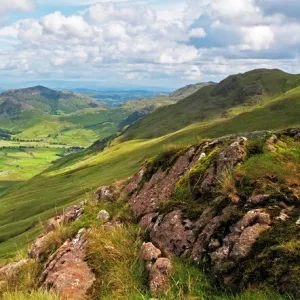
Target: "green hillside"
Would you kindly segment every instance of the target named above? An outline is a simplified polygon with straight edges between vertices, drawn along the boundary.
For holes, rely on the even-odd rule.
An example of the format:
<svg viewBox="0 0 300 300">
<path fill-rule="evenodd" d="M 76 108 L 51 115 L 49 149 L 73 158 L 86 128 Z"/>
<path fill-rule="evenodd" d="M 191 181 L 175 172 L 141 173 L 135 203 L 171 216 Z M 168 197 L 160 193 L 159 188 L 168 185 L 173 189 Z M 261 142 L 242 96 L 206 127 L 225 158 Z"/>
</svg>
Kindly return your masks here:
<svg viewBox="0 0 300 300">
<path fill-rule="evenodd" d="M 233 75 L 220 82 L 218 85 L 212 85 L 204 87 L 192 95 L 178 102 L 177 104 L 157 109 L 154 113 L 147 116 L 129 128 L 119 140 L 124 141 L 132 139 L 140 139 L 157 137 L 180 129 L 197 122 L 205 122 L 220 118 L 229 118 L 244 111 L 250 111 L 268 102 L 273 98 L 282 94 L 287 91 L 300 85 L 300 75 L 293 75 L 285 73 L 279 70 L 269 70 L 261 69 L 248 72 L 244 74 Z"/>
<path fill-rule="evenodd" d="M 99 105 L 95 100 L 89 97 L 71 92 L 64 92 L 52 90 L 42 86 L 33 87 L 24 89 L 12 90 L 0 94 L 0 117 L 13 117 L 20 116 L 25 111 L 38 110 L 39 113 L 55 115 L 63 113 L 71 113 L 89 107 L 98 107 Z"/>
<path fill-rule="evenodd" d="M 89 193 L 99 186 L 106 185 L 129 176 L 136 172 L 145 160 L 171 147 L 178 145 L 190 145 L 208 137 L 215 137 L 238 132 L 247 132 L 255 130 L 272 130 L 295 126 L 300 126 L 300 86 L 272 100 L 266 101 L 257 108 L 249 112 L 231 116 L 226 119 L 221 118 L 210 121 L 194 124 L 175 132 L 160 137 L 147 140 L 134 140 L 121 143 L 114 142 L 102 152 L 103 147 L 97 148 L 96 143 L 94 147 L 82 153 L 73 154 L 58 161 L 48 170 L 24 183 L 15 186 L 5 192 L 0 199 L 0 215 L 3 216 L 0 221 L 0 257 L 8 257 L 14 253 L 17 245 L 23 245 L 31 241 L 40 229 L 39 221 L 47 218 L 60 208 L 86 198 Z"/>
</svg>

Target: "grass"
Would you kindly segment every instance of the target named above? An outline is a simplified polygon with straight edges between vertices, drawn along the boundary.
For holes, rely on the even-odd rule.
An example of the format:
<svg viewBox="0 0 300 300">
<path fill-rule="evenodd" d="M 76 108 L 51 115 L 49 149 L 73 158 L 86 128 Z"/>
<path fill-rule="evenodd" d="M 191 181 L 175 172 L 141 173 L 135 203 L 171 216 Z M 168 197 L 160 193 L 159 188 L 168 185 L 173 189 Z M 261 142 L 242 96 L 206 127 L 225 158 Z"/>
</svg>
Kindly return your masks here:
<svg viewBox="0 0 300 300">
<path fill-rule="evenodd" d="M 139 230 L 136 225 L 129 224 L 108 227 L 95 225 L 91 229 L 88 239 L 88 261 L 95 271 L 98 279 L 93 293 L 95 298 L 102 299 L 140 299 L 145 292 L 146 288 L 144 269 L 139 258 L 139 253 L 142 242 L 139 236 Z"/>
<path fill-rule="evenodd" d="M 0 181 L 11 181 L 13 182 L 24 181 L 31 178 L 40 173 L 49 167 L 53 162 L 60 157 L 57 155 L 62 155 L 65 151 L 61 148 L 35 148 L 4 148 L 0 149 Z"/>
<path fill-rule="evenodd" d="M 173 105 L 157 109 L 155 112 L 142 119 L 128 129 L 120 139 L 122 141 L 133 139 L 151 138 L 161 136 L 178 130 L 194 123 L 215 120 L 219 118 L 223 118 L 224 124 L 228 126 L 225 121 L 229 118 L 228 123 L 238 113 L 243 120 L 241 112 L 245 111 L 251 113 L 254 107 L 257 109 L 266 105 L 273 99 L 298 86 L 300 82 L 300 75 L 290 75 L 278 70 L 256 70 L 249 72 L 229 77 L 216 86 L 207 86 L 201 89 L 197 92 Z M 272 116 L 270 118 L 262 119 L 258 122 L 263 130 L 271 128 L 268 122 L 272 122 Z M 238 122 L 243 127 L 240 131 L 246 130 L 251 131 L 247 122 Z M 256 90 L 257 85 L 264 95 L 252 95 Z M 290 112 L 292 116 L 299 116 L 292 106 Z M 276 122 L 280 124 L 280 119 L 275 119 L 272 123 Z M 252 121 L 257 124 L 257 119 Z M 258 114 L 256 118 L 262 118 Z M 282 126 L 286 125 L 283 120 Z M 283 110 L 278 109 L 277 113 Z M 255 112 L 252 117 L 256 116 Z M 214 128 L 217 129 L 218 125 Z"/>
<path fill-rule="evenodd" d="M 24 292 L 7 292 L 3 294 L 2 299 L 5 300 L 60 300 L 60 298 L 56 295 L 55 294 L 44 291 L 34 291 L 30 293 Z"/>
</svg>

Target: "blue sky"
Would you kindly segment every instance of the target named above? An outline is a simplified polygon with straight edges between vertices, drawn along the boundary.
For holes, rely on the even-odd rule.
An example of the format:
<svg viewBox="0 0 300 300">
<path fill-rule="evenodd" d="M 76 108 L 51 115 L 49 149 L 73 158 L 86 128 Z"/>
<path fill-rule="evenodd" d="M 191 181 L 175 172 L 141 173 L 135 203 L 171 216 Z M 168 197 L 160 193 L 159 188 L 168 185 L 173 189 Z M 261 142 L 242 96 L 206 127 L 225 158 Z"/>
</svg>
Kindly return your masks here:
<svg viewBox="0 0 300 300">
<path fill-rule="evenodd" d="M 256 68 L 279 68 L 291 73 L 300 73 L 299 60 L 300 38 L 300 0 L 167 0 L 104 0 L 100 1 L 86 0 L 0 0 L 0 85 L 17 87 L 32 82 L 38 83 L 67 82 L 71 85 L 94 87 L 140 87 L 153 86 L 171 88 L 175 88 L 191 83 L 203 81 L 218 81 L 231 74 L 243 72 Z"/>
</svg>

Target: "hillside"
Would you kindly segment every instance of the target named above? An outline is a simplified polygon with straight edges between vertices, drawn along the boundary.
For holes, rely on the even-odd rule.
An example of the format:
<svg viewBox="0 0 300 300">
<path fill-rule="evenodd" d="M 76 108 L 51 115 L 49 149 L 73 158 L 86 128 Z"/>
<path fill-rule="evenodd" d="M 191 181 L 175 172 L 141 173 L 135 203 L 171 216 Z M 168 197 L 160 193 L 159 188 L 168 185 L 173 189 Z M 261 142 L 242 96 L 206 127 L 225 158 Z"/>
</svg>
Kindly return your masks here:
<svg viewBox="0 0 300 300">
<path fill-rule="evenodd" d="M 299 76 L 287 74 L 278 70 L 256 70 L 247 73 L 229 77 L 216 86 L 204 87 L 194 94 L 173 105 L 155 111 L 128 128 L 123 134 L 113 140 L 108 135 L 120 129 L 113 126 L 128 119 L 132 113 L 119 107 L 113 110 L 102 108 L 89 108 L 72 113 L 59 116 L 51 116 L 58 123 L 41 123 L 39 128 L 25 133 L 33 138 L 40 132 L 47 134 L 44 143 L 52 141 L 52 135 L 48 130 L 59 130 L 63 135 L 59 135 L 55 139 L 62 141 L 65 133 L 71 133 L 65 141 L 71 144 L 76 139 L 82 143 L 86 137 L 80 135 L 81 131 L 89 135 L 93 132 L 105 136 L 86 150 L 71 154 L 49 164 L 49 168 L 43 171 L 40 159 L 46 156 L 50 159 L 60 153 L 62 145 L 57 145 L 57 149 L 43 148 L 40 152 L 21 148 L 17 155 L 14 149 L 3 149 L 0 166 L 8 166 L 7 162 L 18 155 L 20 163 L 16 160 L 12 164 L 19 173 L 14 184 L 0 181 L 0 259 L 5 260 L 14 256 L 17 249 L 25 251 L 27 247 L 42 231 L 40 224 L 68 206 L 93 197 L 94 190 L 100 186 L 107 186 L 131 176 L 140 170 L 141 166 L 146 166 L 147 170 L 139 188 L 151 186 L 153 190 L 137 190 L 135 195 L 148 196 L 136 207 L 139 197 L 129 203 L 134 213 L 139 211 L 148 212 L 148 206 L 157 203 L 153 199 L 161 194 L 166 202 L 159 204 L 158 213 L 165 215 L 181 209 L 188 221 L 194 222 L 205 207 L 210 206 L 218 209 L 228 207 L 228 198 L 236 207 L 218 230 L 213 232 L 214 240 L 210 240 L 209 244 L 217 241 L 226 246 L 231 236 L 228 230 L 252 209 L 244 205 L 249 197 L 259 195 L 271 195 L 270 201 L 254 207 L 270 214 L 271 224 L 256 223 L 271 226 L 271 233 L 279 236 L 278 228 L 284 228 L 284 234 L 280 236 L 280 244 L 272 244 L 273 248 L 268 248 L 264 243 L 274 243 L 263 235 L 258 247 L 254 246 L 254 255 L 266 268 L 270 280 L 263 282 L 280 288 L 280 292 L 296 293 L 291 282 L 296 282 L 297 267 L 291 257 L 298 257 L 298 246 L 294 242 L 296 220 L 298 216 L 299 186 L 298 173 L 299 161 L 300 91 Z M 185 189 L 174 198 L 165 197 L 164 191 L 170 192 L 169 186 L 159 174 L 160 167 L 168 175 L 177 159 L 181 157 L 192 144 L 204 151 L 207 159 L 200 160 L 199 171 L 189 167 L 189 179 L 193 179 L 192 175 L 207 171 L 207 178 L 218 178 L 208 193 L 198 192 L 200 181 L 191 181 L 186 187 L 192 188 L 192 192 Z M 219 254 L 224 248 L 208 248 L 205 241 L 205 250 L 210 256 L 197 254 L 198 261 L 208 276 L 213 278 L 216 271 L 220 280 L 216 284 L 223 286 L 232 276 L 232 288 L 238 290 L 242 288 L 235 286 L 240 274 L 246 272 L 241 286 L 245 288 L 254 284 L 256 288 L 260 288 L 259 283 L 250 278 L 261 278 L 262 274 L 256 264 L 251 267 L 252 254 L 240 265 L 234 265 L 233 269 L 227 269 L 232 262 L 230 257 L 222 257 L 223 269 L 216 268 Z M 210 166 L 216 166 L 213 162 L 214 152 L 243 141 L 236 136 L 248 138 L 247 144 L 243 146 L 243 157 L 234 169 L 223 170 L 225 175 L 210 173 Z M 118 201 L 86 208 L 91 210 L 108 209 L 111 216 L 123 216 L 137 230 L 134 223 L 140 219 L 140 214 L 128 217 L 128 203 Z M 289 207 L 294 206 L 294 211 L 284 210 L 288 221 L 282 225 L 276 218 L 283 215 L 273 207 L 273 200 L 280 205 L 281 201 Z M 154 133 L 158 137 L 143 139 L 139 126 L 150 118 L 154 118 L 158 121 L 148 125 L 144 134 Z M 267 261 L 271 261 L 272 252 L 280 261 L 280 270 L 273 265 L 267 265 Z M 24 182 L 25 175 L 20 168 L 26 165 L 34 177 Z M 166 119 L 156 119 L 163 110 L 170 124 L 168 128 L 161 127 Z M 291 271 L 288 278 L 283 274 L 287 268 L 284 259 L 291 261 Z M 9 139 L 11 132 L 3 130 L 4 143 L 13 143 Z M 203 140 L 214 139 L 222 136 L 205 149 Z M 186 118 L 180 118 L 179 107 L 186 110 Z M 84 224 L 79 221 L 78 226 L 91 226 L 94 221 L 89 220 Z M 199 270 L 184 263 L 180 268 L 192 268 L 200 276 Z M 186 184 L 184 176 L 181 181 L 171 181 L 173 185 Z M 237 299 L 233 296 L 222 295 L 217 299 Z M 153 184 L 147 183 L 156 173 L 158 178 Z M 189 161 L 196 162 L 199 154 L 198 151 Z M 134 133 L 131 140 L 124 139 L 129 132 Z M 219 196 L 226 196 L 226 202 L 218 202 Z M 81 228 L 71 227 L 72 235 Z M 191 122 L 192 117 L 200 118 L 200 122 Z M 177 256 L 182 256 L 181 250 L 174 250 Z M 180 171 L 176 167 L 174 171 L 181 178 Z M 39 169 L 34 167 L 33 162 L 41 165 Z M 204 94 L 208 96 L 204 100 L 198 96 Z M 216 290 L 209 290 L 215 298 Z M 275 279 L 272 273 L 281 274 Z M 211 199 L 211 192 L 218 194 Z M 129 233 L 124 228 L 123 235 Z M 275 299 L 286 299 L 280 298 L 276 293 Z M 154 188 L 159 182 L 162 186 Z M 203 110 L 197 107 L 203 104 Z M 270 212 L 276 210 L 276 216 Z M 261 299 L 270 299 L 268 295 Z M 102 131 L 108 124 L 107 131 Z M 215 261 L 210 261 L 211 254 Z M 36 161 L 29 157 L 33 155 Z"/>
<path fill-rule="evenodd" d="M 200 83 L 189 85 L 186 86 L 178 89 L 169 95 L 170 98 L 183 99 L 193 94 L 202 88 L 209 85 L 213 85 L 216 83 L 210 82 L 206 83 Z"/>
<path fill-rule="evenodd" d="M 153 113 L 144 118 L 129 128 L 119 140 L 124 141 L 132 139 L 138 139 L 151 138 L 161 136 L 197 122 L 205 122 L 221 118 L 225 119 L 246 111 L 250 111 L 267 103 L 272 99 L 300 85 L 300 75 L 293 75 L 285 73 L 279 70 L 269 70 L 262 69 L 250 71 L 244 74 L 232 75 L 222 81 L 217 85 L 206 86 L 190 96 L 171 106 L 159 108 Z"/>
<path fill-rule="evenodd" d="M 178 101 L 187 97 L 204 87 L 208 85 L 212 85 L 215 83 L 210 82 L 208 83 L 200 83 L 186 86 L 178 89 L 168 95 L 161 95 L 156 97 L 148 98 L 137 100 L 125 102 L 122 106 L 125 110 L 126 109 L 133 111 L 142 110 L 146 108 L 148 109 L 152 109 L 152 111 L 159 107 L 168 106 L 177 103 Z"/>
<path fill-rule="evenodd" d="M 272 132 L 254 132 L 243 135 L 234 135 L 197 143 L 191 146 L 169 148 L 138 166 L 135 175 L 128 178 L 119 164 L 120 173 L 112 185 L 106 185 L 113 177 L 105 181 L 97 176 L 99 189 L 93 189 L 93 198 L 87 196 L 84 201 L 61 212 L 56 211 L 56 216 L 45 222 L 40 236 L 30 245 L 28 254 L 19 255 L 16 260 L 0 269 L 0 280 L 4 299 L 14 299 L 18 296 L 27 299 L 29 294 L 55 300 L 61 297 L 72 299 L 143 299 L 179 300 L 192 299 L 244 300 L 257 299 L 263 300 L 276 299 L 299 299 L 299 244 L 300 128 Z M 101 153 L 96 160 L 89 157 L 83 157 L 69 166 L 77 165 L 76 170 L 68 168 L 57 170 L 69 177 L 95 164 L 101 167 Z M 98 174 L 112 175 L 114 153 L 121 150 L 114 148 L 107 159 L 112 160 Z M 44 175 L 53 187 L 53 170 Z M 131 149 L 130 153 L 136 156 L 139 152 Z M 127 165 L 126 156 L 122 156 L 123 164 Z M 66 182 L 60 181 L 61 191 Z M 80 165 L 85 158 L 86 168 Z M 42 185 L 46 192 L 48 186 Z M 125 179 L 116 182 L 119 177 Z"/>
<path fill-rule="evenodd" d="M 133 174 L 144 160 L 155 155 L 170 146 L 179 145 L 189 145 L 202 139 L 219 137 L 223 135 L 261 130 L 276 130 L 288 127 L 300 126 L 300 86 L 274 99 L 269 99 L 258 107 L 254 106 L 252 110 L 226 118 L 220 118 L 210 121 L 197 123 L 158 138 L 146 140 L 135 140 L 120 143 L 119 137 L 109 146 L 105 144 L 105 140 L 96 144 L 86 151 L 68 156 L 56 162 L 50 169 L 26 182 L 6 191 L 2 196 L 0 202 L 0 213 L 4 216 L 0 222 L 1 233 L 0 238 L 3 242 L 0 248 L 0 256 L 8 255 L 13 251 L 15 243 L 22 242 L 38 232 L 37 220 L 46 218 L 52 214 L 56 208 L 62 207 L 72 202 L 80 201 L 85 197 L 85 193 L 93 189 L 98 185 L 105 185 L 129 176 Z M 91 115 L 86 119 L 81 119 L 82 125 L 88 125 L 94 122 L 94 117 L 98 120 L 98 116 Z M 79 116 L 76 114 L 65 119 L 68 123 L 73 122 L 77 123 Z M 156 129 L 156 122 L 150 128 Z M 14 210 L 10 205 L 13 201 Z M 28 207 L 35 207 L 34 211 Z"/>
<path fill-rule="evenodd" d="M 0 94 L 0 117 L 17 117 L 25 111 L 29 111 L 36 110 L 43 114 L 48 114 L 55 115 L 63 113 L 71 113 L 89 107 L 98 107 L 99 105 L 95 100 L 90 97 L 70 92 L 64 92 L 52 90 L 42 86 L 38 86 L 34 87 L 8 91 Z"/>
</svg>

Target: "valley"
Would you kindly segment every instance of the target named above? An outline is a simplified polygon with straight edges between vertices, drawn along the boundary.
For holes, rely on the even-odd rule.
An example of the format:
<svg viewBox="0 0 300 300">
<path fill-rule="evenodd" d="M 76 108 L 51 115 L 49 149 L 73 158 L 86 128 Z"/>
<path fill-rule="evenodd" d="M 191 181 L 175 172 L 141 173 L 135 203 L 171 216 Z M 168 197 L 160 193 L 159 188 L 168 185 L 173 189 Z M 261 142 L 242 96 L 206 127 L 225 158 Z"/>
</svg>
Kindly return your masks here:
<svg viewBox="0 0 300 300">
<path fill-rule="evenodd" d="M 15 111 L 10 109 L 10 117 L 5 111 L 0 118 L 3 139 L 0 142 L 0 238 L 0 260 L 5 261 L 15 256 L 17 249 L 25 253 L 32 242 L 43 230 L 41 224 L 54 215 L 63 212 L 66 207 L 84 200 L 93 201 L 95 190 L 100 186 L 108 186 L 130 177 L 144 166 L 153 166 L 152 173 L 159 169 L 158 164 L 168 163 L 169 157 L 173 162 L 172 153 L 180 153 L 192 145 L 202 145 L 206 142 L 224 136 L 231 142 L 239 135 L 251 140 L 249 158 L 235 174 L 240 177 L 243 173 L 262 184 L 256 189 L 263 189 L 270 185 L 273 177 L 288 189 L 292 189 L 296 198 L 300 178 L 292 176 L 288 166 L 294 165 L 298 174 L 299 158 L 299 147 L 296 136 L 292 141 L 284 129 L 300 127 L 300 75 L 292 75 L 276 70 L 259 69 L 227 78 L 218 84 L 204 84 L 190 95 L 176 100 L 171 96 L 128 102 L 121 107 L 87 107 L 67 113 L 39 113 L 33 118 L 26 117 L 27 110 L 18 112 L 14 118 Z M 194 206 L 193 200 L 184 198 L 175 203 L 166 202 L 166 210 L 170 205 L 191 213 Z M 267 146 L 260 146 L 260 142 L 269 144 L 265 139 L 273 135 L 283 136 L 280 142 L 274 146 L 274 152 L 267 150 Z M 235 199 L 231 192 L 236 190 L 230 185 L 226 193 Z M 119 208 L 122 212 L 127 209 L 126 205 Z M 116 212 L 116 207 L 112 204 L 112 211 Z M 178 94 L 182 97 L 182 89 Z M 268 174 L 267 180 L 263 174 Z M 111 203 L 104 207 L 109 208 Z M 30 114 L 35 115 L 31 109 Z"/>
</svg>

